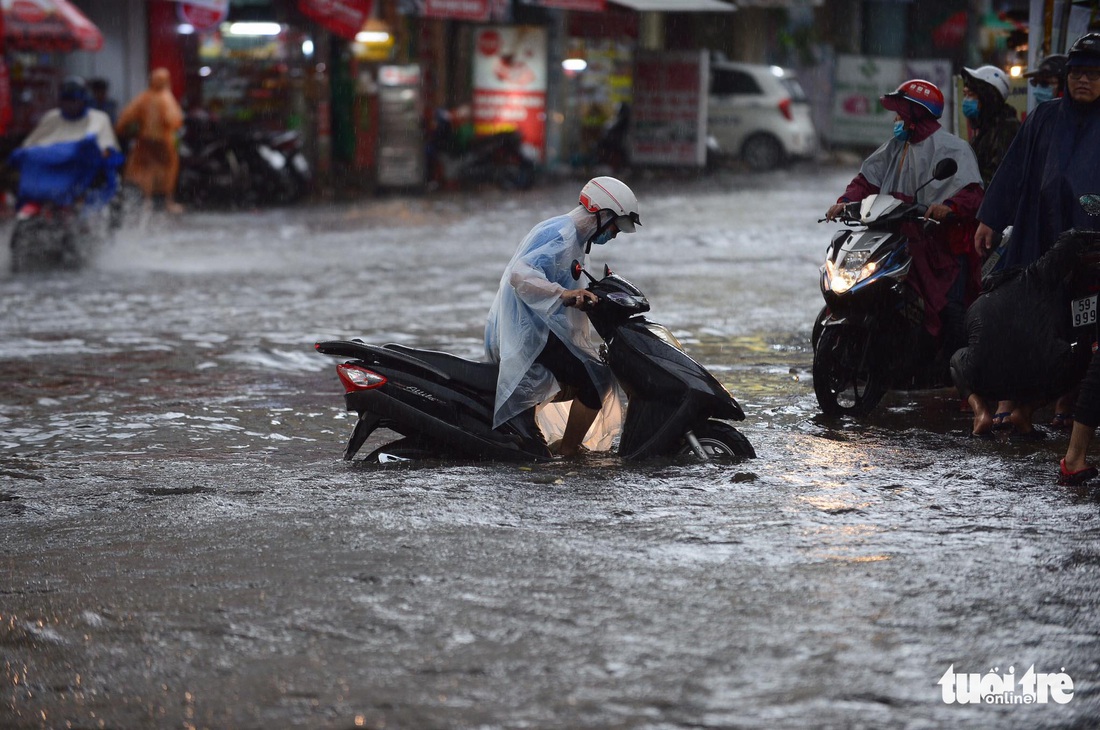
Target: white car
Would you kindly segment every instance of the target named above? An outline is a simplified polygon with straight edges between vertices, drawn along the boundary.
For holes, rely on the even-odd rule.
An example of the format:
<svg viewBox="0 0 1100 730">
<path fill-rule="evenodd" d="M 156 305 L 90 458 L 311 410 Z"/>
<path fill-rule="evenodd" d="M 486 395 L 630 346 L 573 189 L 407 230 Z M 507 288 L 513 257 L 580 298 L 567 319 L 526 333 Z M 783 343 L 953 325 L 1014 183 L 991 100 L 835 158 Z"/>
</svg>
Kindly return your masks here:
<svg viewBox="0 0 1100 730">
<path fill-rule="evenodd" d="M 808 157 L 816 153 L 818 146 L 817 135 L 812 121 L 809 101 L 794 75 L 788 70 L 775 66 L 742 63 L 712 59 L 707 114 L 708 156 L 740 158 L 753 170 L 766 170 L 774 168 L 793 158 Z"/>
</svg>

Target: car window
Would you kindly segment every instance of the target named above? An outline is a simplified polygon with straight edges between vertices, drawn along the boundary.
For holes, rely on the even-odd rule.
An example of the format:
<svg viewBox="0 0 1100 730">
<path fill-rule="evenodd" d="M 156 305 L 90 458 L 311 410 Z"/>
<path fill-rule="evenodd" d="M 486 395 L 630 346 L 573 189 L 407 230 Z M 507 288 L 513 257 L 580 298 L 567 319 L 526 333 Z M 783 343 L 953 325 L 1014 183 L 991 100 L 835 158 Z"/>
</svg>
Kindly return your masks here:
<svg viewBox="0 0 1100 730">
<path fill-rule="evenodd" d="M 758 83 L 750 74 L 739 71 L 726 69 L 714 69 L 712 72 L 710 93 L 714 95 L 729 95 L 733 94 L 748 95 L 759 95 L 763 93 Z"/>
<path fill-rule="evenodd" d="M 786 76 L 779 79 L 782 84 L 794 102 L 799 103 L 808 102 L 808 98 L 797 80 L 794 77 Z"/>
</svg>

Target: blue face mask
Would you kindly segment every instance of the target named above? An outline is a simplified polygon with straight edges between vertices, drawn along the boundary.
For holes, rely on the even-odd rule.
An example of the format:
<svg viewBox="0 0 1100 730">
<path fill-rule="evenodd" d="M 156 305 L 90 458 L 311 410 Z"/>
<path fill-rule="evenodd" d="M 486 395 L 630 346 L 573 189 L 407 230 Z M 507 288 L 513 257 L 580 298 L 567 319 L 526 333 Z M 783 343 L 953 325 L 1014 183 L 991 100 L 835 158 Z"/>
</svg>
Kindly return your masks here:
<svg viewBox="0 0 1100 730">
<path fill-rule="evenodd" d="M 1054 97 L 1054 91 L 1053 87 L 1047 86 L 1034 86 L 1032 92 L 1033 96 L 1037 104 L 1052 100 Z"/>
<path fill-rule="evenodd" d="M 904 121 L 900 120 L 895 122 L 893 130 L 893 136 L 898 140 L 904 142 L 908 141 L 911 135 L 911 131 L 905 127 Z"/>
<path fill-rule="evenodd" d="M 608 228 L 594 235 L 594 236 L 590 241 L 591 244 L 596 245 L 601 245 L 605 244 L 614 238 L 614 234 L 609 226 Z"/>
<path fill-rule="evenodd" d="M 962 112 L 965 117 L 969 119 L 975 119 L 978 117 L 980 109 L 979 101 L 977 99 L 967 98 L 962 102 Z"/>
</svg>

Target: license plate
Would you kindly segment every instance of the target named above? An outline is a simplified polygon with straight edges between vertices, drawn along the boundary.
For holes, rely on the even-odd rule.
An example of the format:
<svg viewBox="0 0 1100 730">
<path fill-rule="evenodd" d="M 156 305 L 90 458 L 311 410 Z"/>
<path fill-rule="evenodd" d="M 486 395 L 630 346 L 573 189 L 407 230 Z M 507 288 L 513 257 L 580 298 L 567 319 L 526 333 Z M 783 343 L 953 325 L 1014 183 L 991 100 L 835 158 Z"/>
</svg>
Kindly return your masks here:
<svg viewBox="0 0 1100 730">
<path fill-rule="evenodd" d="M 1090 296 L 1076 299 L 1071 302 L 1071 315 L 1073 323 L 1073 327 L 1077 327 L 1095 324 L 1097 319 L 1098 293 Z"/>
</svg>

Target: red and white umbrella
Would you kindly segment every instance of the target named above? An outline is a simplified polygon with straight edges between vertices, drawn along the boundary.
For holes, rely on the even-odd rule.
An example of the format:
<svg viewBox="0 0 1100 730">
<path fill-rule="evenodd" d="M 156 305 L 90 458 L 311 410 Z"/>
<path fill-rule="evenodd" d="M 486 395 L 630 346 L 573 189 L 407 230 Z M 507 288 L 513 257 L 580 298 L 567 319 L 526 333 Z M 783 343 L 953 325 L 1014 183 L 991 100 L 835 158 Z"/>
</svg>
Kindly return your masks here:
<svg viewBox="0 0 1100 730">
<path fill-rule="evenodd" d="M 0 8 L 3 14 L 4 35 L 7 48 L 17 50 L 40 52 L 56 51 L 63 52 L 79 50 L 96 52 L 103 47 L 103 36 L 95 25 L 67 0 L 0 0 Z"/>
</svg>

